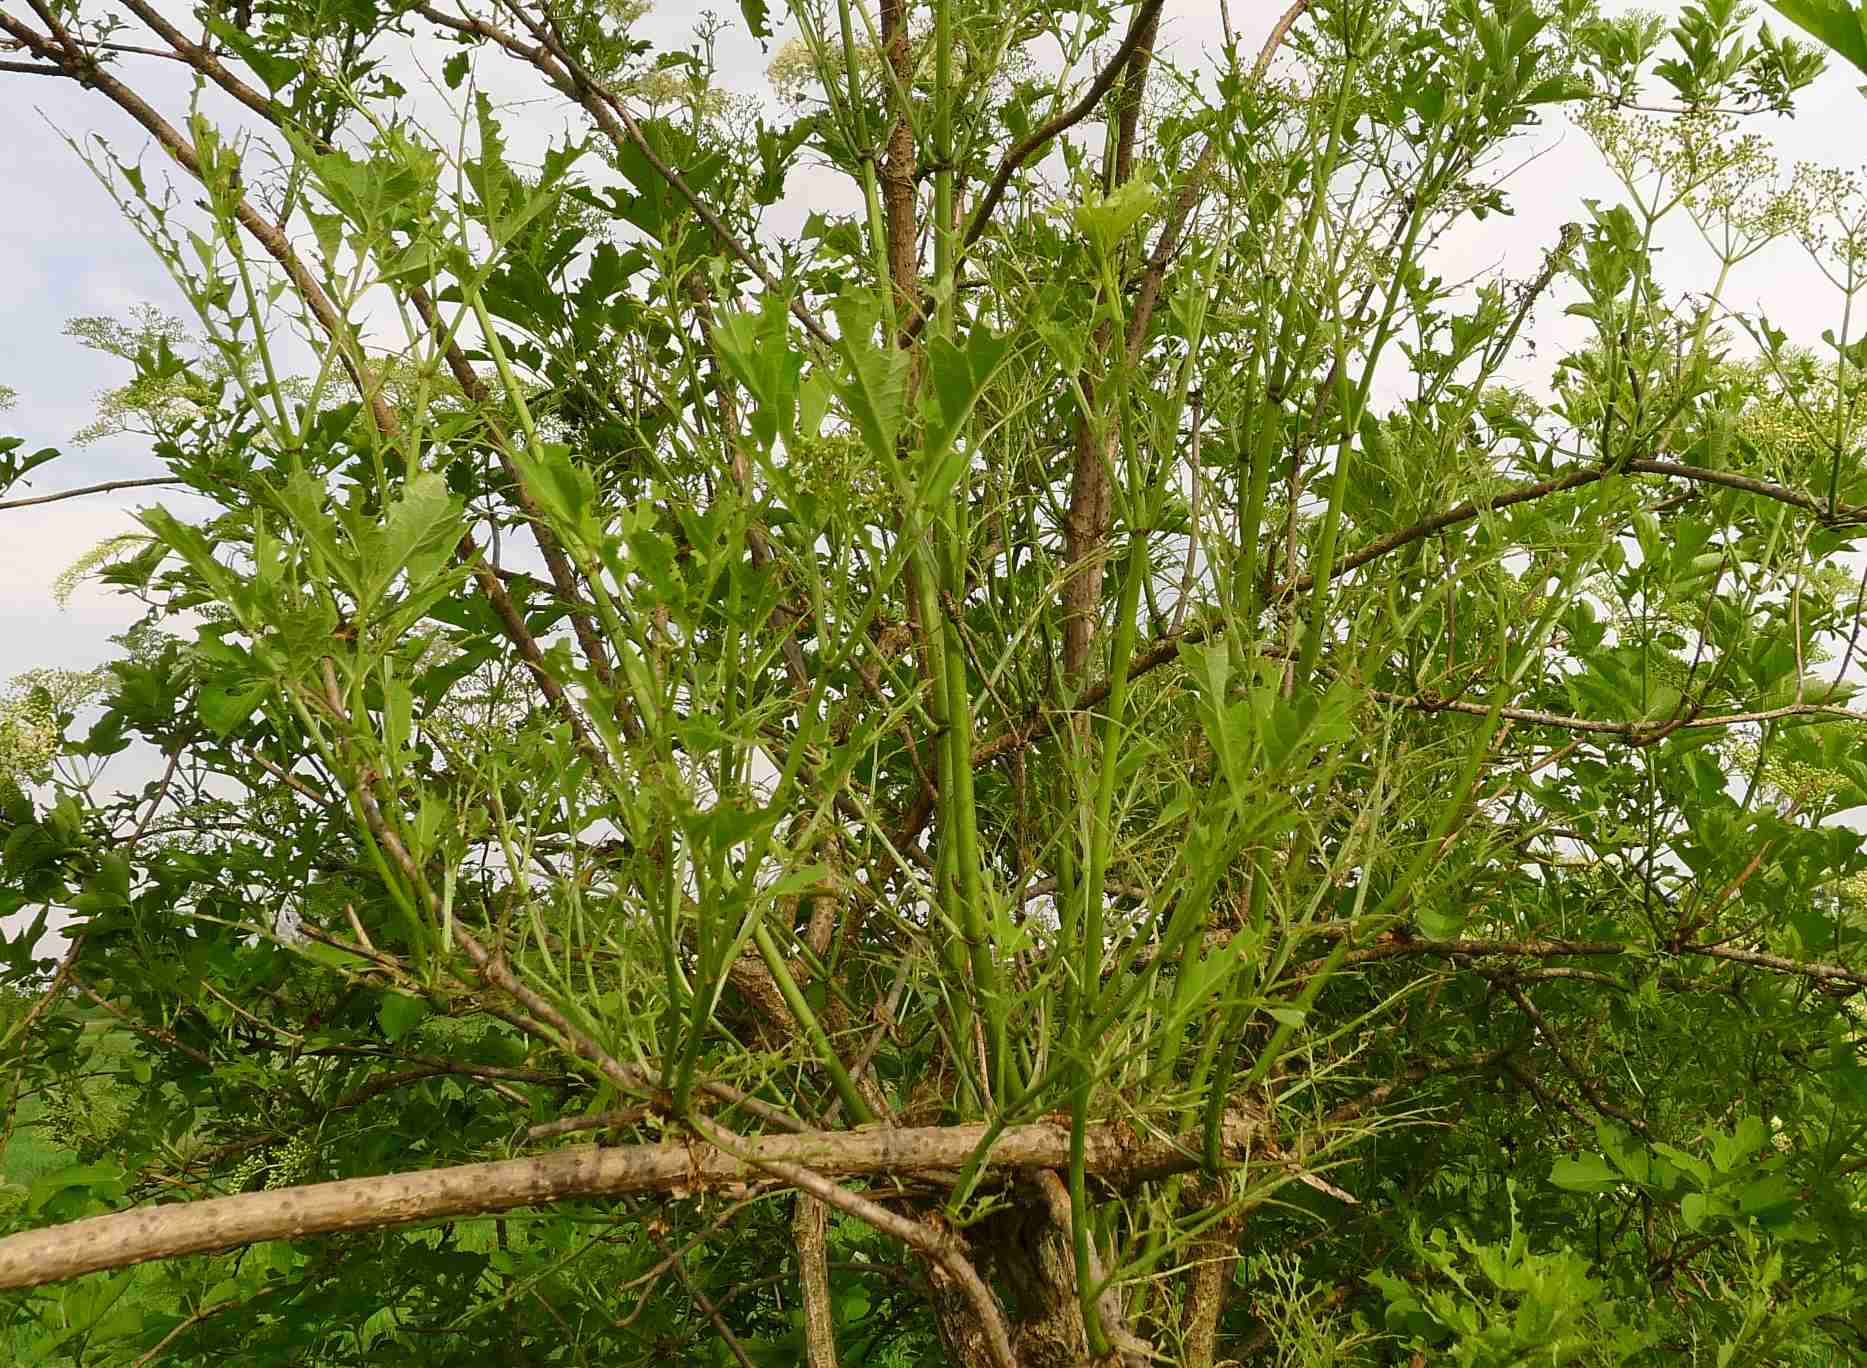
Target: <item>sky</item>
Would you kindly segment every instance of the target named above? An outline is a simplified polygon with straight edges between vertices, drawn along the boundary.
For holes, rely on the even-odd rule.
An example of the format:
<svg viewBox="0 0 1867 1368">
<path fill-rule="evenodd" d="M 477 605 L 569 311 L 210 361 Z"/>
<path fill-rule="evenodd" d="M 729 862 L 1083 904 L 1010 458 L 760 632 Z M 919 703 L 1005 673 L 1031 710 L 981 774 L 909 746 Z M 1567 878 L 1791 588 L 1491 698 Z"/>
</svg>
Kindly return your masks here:
<svg viewBox="0 0 1867 1368">
<path fill-rule="evenodd" d="M 0 383 L 18 390 L 18 405 L 0 416 L 0 435 L 21 435 L 29 445 L 62 447 L 95 415 L 98 392 L 127 378 L 127 368 L 62 334 L 67 319 L 87 315 L 125 316 L 139 304 L 185 315 L 180 297 L 161 267 L 66 140 L 101 133 L 126 160 L 148 149 L 147 166 L 166 162 L 142 131 L 100 97 L 65 81 L 0 73 L 0 125 L 15 134 L 0 140 L 0 180 L 15 211 L 0 217 L 0 294 L 7 322 L 0 330 Z M 0 513 L 0 681 L 27 667 L 89 667 L 110 657 L 109 636 L 134 620 L 134 605 L 88 586 L 61 609 L 49 593 L 58 573 L 88 547 L 131 526 L 130 510 L 164 496 L 146 490 Z M 1509 185 L 1517 214 L 1467 226 L 1442 244 L 1440 268 L 1449 280 L 1496 267 L 1516 278 L 1533 274 L 1563 222 L 1582 217 L 1582 197 L 1620 198 L 1588 140 L 1559 116 L 1522 142 L 1525 165 Z M 1803 98 L 1793 121 L 1765 116 L 1754 124 L 1774 141 L 1785 164 L 1805 159 L 1851 167 L 1867 123 L 1867 103 L 1851 70 L 1832 69 Z M 1792 335 L 1811 342 L 1838 316 L 1838 300 L 1793 248 L 1773 249 L 1748 264 L 1731 294 L 1734 305 L 1761 305 Z M 160 473 L 150 453 L 133 441 L 114 439 L 72 451 L 36 473 L 30 493 Z M 1196 65 L 1221 42 L 1218 0 L 1168 0 L 1163 39 L 1183 65 Z M 768 54 L 741 34 L 735 14 L 720 53 L 724 82 L 739 89 L 760 90 Z M 173 120 L 186 110 L 188 90 L 175 63 L 123 67 Z M 1664 277 L 1678 289 L 1704 288 L 1713 273 L 1708 255 L 1684 241 L 1669 243 Z M 847 203 L 820 174 L 795 177 L 780 220 Z M 692 23 L 692 8 L 664 1 L 640 24 L 639 34 L 659 44 L 681 44 Z M 1253 49 L 1283 3 L 1232 0 L 1232 17 Z M 544 101 L 514 115 L 521 139 L 528 125 L 537 142 L 563 128 L 563 117 Z M 482 57 L 475 75 L 497 94 L 511 78 L 497 58 Z M 1545 309 L 1538 321 L 1539 342 L 1559 344 L 1564 323 L 1557 309 Z M 1676 14 L 1676 3 L 1648 7 Z M 1557 346 L 1538 350 L 1545 364 Z"/>
</svg>

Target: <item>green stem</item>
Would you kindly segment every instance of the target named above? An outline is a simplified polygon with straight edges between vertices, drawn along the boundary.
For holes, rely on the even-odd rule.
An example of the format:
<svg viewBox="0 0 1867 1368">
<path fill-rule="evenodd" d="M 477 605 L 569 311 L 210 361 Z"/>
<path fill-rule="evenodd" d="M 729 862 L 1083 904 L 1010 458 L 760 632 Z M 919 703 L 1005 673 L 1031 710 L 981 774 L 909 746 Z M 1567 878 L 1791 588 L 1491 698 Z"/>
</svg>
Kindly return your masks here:
<svg viewBox="0 0 1867 1368">
<path fill-rule="evenodd" d="M 1394 319 L 1402 292 L 1400 284 L 1416 251 L 1425 216 L 1417 205 L 1409 215 L 1408 226 L 1383 312 L 1368 352 L 1361 380 L 1350 397 L 1347 378 L 1347 342 L 1339 313 L 1334 320 L 1338 411 L 1342 428 L 1321 537 L 1311 570 L 1313 582 L 1310 618 L 1293 682 L 1299 687 L 1309 682 L 1320 653 L 1325 624 L 1325 616 L 1333 586 L 1333 568 L 1354 443 L 1381 354 L 1394 329 Z M 1429 148 L 1418 203 L 1429 200 L 1437 173 L 1431 169 L 1437 146 Z"/>
<path fill-rule="evenodd" d="M 876 1121 L 875 1114 L 862 1097 L 815 1014 L 799 989 L 769 931 L 762 920 L 753 929 L 754 943 L 794 1018 L 810 1041 L 848 1113 L 861 1125 Z"/>
<path fill-rule="evenodd" d="M 898 319 L 887 247 L 887 236 L 875 163 L 875 151 L 865 116 L 850 0 L 837 0 L 852 132 L 855 142 L 855 153 L 860 161 L 862 186 L 871 247 L 882 297 L 884 320 L 891 340 L 898 332 Z"/>
<path fill-rule="evenodd" d="M 1097 1306 L 1098 1284 L 1091 1274 L 1092 1254 L 1088 1196 L 1086 1188 L 1086 1155 L 1087 1093 L 1093 1085 L 1086 1081 L 1080 1085 L 1073 1103 L 1068 1182 L 1071 1207 L 1072 1241 L 1080 1310 L 1084 1323 L 1090 1358 L 1099 1359 L 1110 1352 L 1111 1346 Z"/>
<path fill-rule="evenodd" d="M 1081 892 L 1082 961 L 1079 998 L 1078 1077 L 1072 1098 L 1072 1126 L 1069 1177 L 1078 1297 L 1093 1357 L 1109 1352 L 1109 1344 L 1096 1302 L 1100 1289 L 1092 1276 L 1084 1140 L 1094 1085 L 1095 1019 L 1094 1002 L 1102 971 L 1103 907 L 1108 860 L 1113 841 L 1112 814 L 1129 671 L 1136 634 L 1136 619 L 1142 578 L 1147 574 L 1146 541 L 1139 529 L 1131 529 L 1128 561 L 1120 588 L 1099 763 L 1100 767 L 1089 836 L 1088 864 Z"/>
<path fill-rule="evenodd" d="M 518 419 L 530 459 L 542 466 L 547 458 L 525 395 L 477 286 L 462 281 L 464 295 L 482 331 L 484 341 Z M 629 664 L 628 643 L 637 637 L 624 622 L 618 605 L 609 592 L 574 528 L 559 528 L 559 539 L 581 573 L 601 619 L 625 665 Z M 661 712 L 658 701 L 647 694 L 631 671 L 623 670 L 637 696 L 636 702 L 644 718 L 652 722 Z M 645 662 L 643 674 L 649 673 Z"/>
</svg>

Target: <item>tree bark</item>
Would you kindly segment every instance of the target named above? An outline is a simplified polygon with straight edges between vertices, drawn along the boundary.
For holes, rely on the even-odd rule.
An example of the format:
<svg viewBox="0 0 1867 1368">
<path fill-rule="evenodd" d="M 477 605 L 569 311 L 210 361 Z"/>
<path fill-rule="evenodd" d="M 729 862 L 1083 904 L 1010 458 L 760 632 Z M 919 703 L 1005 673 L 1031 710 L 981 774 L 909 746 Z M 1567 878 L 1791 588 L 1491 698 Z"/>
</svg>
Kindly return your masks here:
<svg viewBox="0 0 1867 1368">
<path fill-rule="evenodd" d="M 1227 1221 L 1193 1241 L 1187 1250 L 1193 1265 L 1187 1273 L 1183 1320 L 1184 1368 L 1210 1368 L 1214 1361 L 1218 1329 L 1237 1256 L 1236 1223 Z"/>
<path fill-rule="evenodd" d="M 888 138 L 879 174 L 885 217 L 887 255 L 894 292 L 899 341 L 905 347 L 914 335 L 919 305 L 919 254 L 916 194 L 916 146 L 907 108 L 899 109 Z M 884 53 L 897 82 L 905 86 L 911 77 L 906 0 L 881 0 L 880 31 Z"/>
<path fill-rule="evenodd" d="M 799 1166 L 825 1177 L 885 1176 L 936 1182 L 965 1164 L 986 1133 L 984 1124 L 942 1127 L 884 1128 L 753 1137 L 737 1143 L 744 1160 L 698 1139 L 611 1148 L 577 1147 L 535 1157 L 346 1180 L 124 1211 L 0 1238 L 0 1289 L 29 1287 L 157 1259 L 227 1249 L 264 1241 L 384 1228 L 416 1222 L 493 1213 L 565 1200 L 655 1191 L 682 1198 L 710 1189 L 773 1181 L 766 1164 Z M 1119 1188 L 1200 1166 L 1200 1136 L 1171 1141 L 1137 1139 L 1125 1125 L 1107 1124 L 1089 1131 L 1087 1165 L 1104 1182 Z M 1003 1130 L 986 1161 L 992 1169 L 1057 1168 L 1069 1161 L 1069 1126 L 1044 1122 Z M 1244 1157 L 1264 1136 L 1256 1113 L 1230 1113 L 1224 1130 L 1227 1155 Z"/>
<path fill-rule="evenodd" d="M 1087 411 L 1079 416 L 1075 432 L 1075 465 L 1072 476 L 1071 498 L 1065 521 L 1065 559 L 1069 569 L 1062 591 L 1063 627 L 1063 675 L 1072 686 L 1080 685 L 1086 673 L 1098 624 L 1103 576 L 1103 553 L 1110 526 L 1112 504 L 1111 479 L 1121 446 L 1120 418 L 1099 393 L 1101 376 L 1094 373 L 1112 340 L 1113 328 L 1106 320 L 1097 326 L 1090 349 L 1091 365 L 1080 378 L 1085 402 L 1102 410 L 1098 425 Z M 1139 114 L 1158 26 L 1158 10 L 1143 16 L 1137 44 L 1113 99 L 1118 136 L 1104 178 L 1110 192 L 1132 177 L 1139 126 Z"/>
<path fill-rule="evenodd" d="M 800 1289 L 803 1308 L 807 1368 L 837 1368 L 834 1313 L 830 1298 L 826 1244 L 828 1208 L 800 1191 L 794 1198 L 793 1230 L 797 1243 Z"/>
</svg>

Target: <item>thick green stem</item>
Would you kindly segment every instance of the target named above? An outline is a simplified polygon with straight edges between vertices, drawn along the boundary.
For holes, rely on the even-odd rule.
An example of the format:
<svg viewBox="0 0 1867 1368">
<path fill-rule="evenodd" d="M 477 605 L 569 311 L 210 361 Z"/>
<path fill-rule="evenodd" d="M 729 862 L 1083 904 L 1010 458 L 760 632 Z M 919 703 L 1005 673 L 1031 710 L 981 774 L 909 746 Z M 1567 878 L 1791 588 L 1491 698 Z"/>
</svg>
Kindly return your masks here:
<svg viewBox="0 0 1867 1368">
<path fill-rule="evenodd" d="M 1417 204 L 1409 213 L 1408 224 L 1384 310 L 1367 353 L 1361 381 L 1351 395 L 1347 380 L 1348 346 L 1340 314 L 1334 317 L 1336 400 L 1341 432 L 1322 531 L 1312 568 L 1313 585 L 1310 618 L 1293 680 L 1298 687 L 1307 683 L 1312 675 L 1321 649 L 1326 611 L 1332 591 L 1333 567 L 1356 434 L 1380 357 L 1393 330 L 1394 318 L 1403 292 L 1397 281 L 1404 279 L 1417 247 L 1425 216 Z M 1430 186 L 1435 174 L 1430 170 L 1437 144 L 1435 138 L 1421 173 Z M 1419 198 L 1423 202 L 1430 197 L 1430 188 L 1422 188 Z M 1318 407 L 1328 402 L 1328 397 L 1318 394 Z"/>
<path fill-rule="evenodd" d="M 860 1124 L 872 1123 L 877 1118 L 856 1087 L 853 1079 L 837 1054 L 827 1034 L 798 987 L 768 929 L 761 921 L 753 930 L 754 943 L 794 1018 L 809 1040 L 846 1110 Z"/>
<path fill-rule="evenodd" d="M 1106 871 L 1113 842 L 1112 810 L 1125 712 L 1128 673 L 1133 654 L 1141 581 L 1148 572 L 1146 540 L 1139 529 L 1131 529 L 1129 556 L 1120 590 L 1110 671 L 1110 685 L 1098 759 L 1100 767 L 1090 828 L 1087 867 L 1081 889 L 1081 964 L 1078 995 L 1077 1082 L 1072 1095 L 1072 1129 L 1069 1178 L 1078 1297 L 1092 1356 L 1106 1354 L 1110 1348 L 1097 1303 L 1101 1289 L 1093 1277 L 1084 1160 L 1084 1139 L 1095 1083 L 1096 1024 L 1095 995 L 1102 973 Z"/>
</svg>

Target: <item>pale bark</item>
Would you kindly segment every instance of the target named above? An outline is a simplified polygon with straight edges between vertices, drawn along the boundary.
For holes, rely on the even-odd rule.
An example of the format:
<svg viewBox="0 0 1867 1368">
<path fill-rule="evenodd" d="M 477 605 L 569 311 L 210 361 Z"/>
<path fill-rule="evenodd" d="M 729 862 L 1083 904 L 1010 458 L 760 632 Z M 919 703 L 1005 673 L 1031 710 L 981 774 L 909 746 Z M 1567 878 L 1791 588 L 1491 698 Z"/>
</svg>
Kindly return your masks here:
<svg viewBox="0 0 1867 1368">
<path fill-rule="evenodd" d="M 1192 1242 L 1187 1253 L 1193 1265 L 1186 1275 L 1182 1346 L 1184 1368 L 1211 1368 L 1216 1350 L 1218 1329 L 1237 1256 L 1235 1224 L 1228 1221 Z"/>
<path fill-rule="evenodd" d="M 893 286 L 900 339 L 905 346 L 917 324 L 919 304 L 919 231 L 916 194 L 917 159 L 914 134 L 907 108 L 900 108 L 892 125 L 880 169 L 880 185 L 885 214 L 887 258 Z M 896 80 L 906 86 L 911 80 L 906 0 L 883 0 L 880 10 L 881 33 L 884 51 Z"/>
<path fill-rule="evenodd" d="M 610 1148 L 576 1147 L 541 1156 L 355 1179 L 125 1211 L 18 1234 L 0 1241 L 0 1289 L 38 1286 L 91 1272 L 256 1243 L 487 1214 L 566 1200 L 654 1192 L 682 1198 L 709 1189 L 772 1181 L 771 1165 L 803 1167 L 822 1177 L 922 1178 L 936 1183 L 963 1165 L 986 1134 L 984 1124 L 944 1127 L 884 1128 L 755 1137 L 737 1143 L 744 1160 L 699 1140 Z M 1117 1187 L 1192 1169 L 1200 1164 L 1200 1137 L 1190 1136 L 1179 1142 L 1137 1139 L 1125 1125 L 1096 1126 L 1088 1135 L 1087 1169 Z M 991 1169 L 1054 1168 L 1068 1162 L 1069 1126 L 1045 1122 L 1005 1129 L 994 1145 L 986 1165 Z M 1229 1115 L 1224 1132 L 1228 1156 L 1241 1158 L 1262 1138 L 1263 1125 L 1255 1114 L 1236 1112 Z"/>
<path fill-rule="evenodd" d="M 797 1243 L 799 1282 L 803 1308 L 807 1368 L 837 1368 L 834 1313 L 830 1297 L 826 1240 L 828 1209 L 820 1202 L 800 1192 L 794 1198 L 793 1232 Z"/>
<path fill-rule="evenodd" d="M 1114 1347 L 1115 1359 L 1122 1368 L 1142 1368 L 1154 1358 L 1152 1347 L 1133 1333 L 1127 1323 L 1126 1310 L 1120 1288 L 1107 1284 L 1096 1298 L 1097 1312 L 1105 1333 Z M 1034 1176 L 1046 1210 L 1058 1236 L 1067 1246 L 1072 1223 L 1072 1207 L 1065 1183 L 1053 1172 L 1044 1169 Z M 1104 1283 L 1106 1272 L 1092 1240 L 1089 1250 L 1089 1277 L 1094 1284 Z"/>
</svg>

